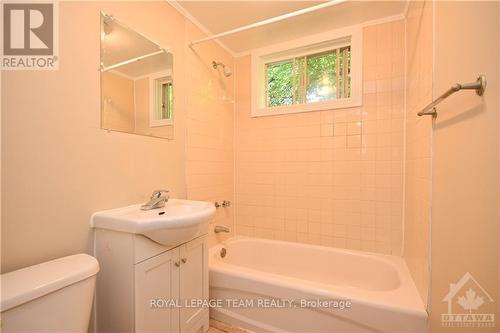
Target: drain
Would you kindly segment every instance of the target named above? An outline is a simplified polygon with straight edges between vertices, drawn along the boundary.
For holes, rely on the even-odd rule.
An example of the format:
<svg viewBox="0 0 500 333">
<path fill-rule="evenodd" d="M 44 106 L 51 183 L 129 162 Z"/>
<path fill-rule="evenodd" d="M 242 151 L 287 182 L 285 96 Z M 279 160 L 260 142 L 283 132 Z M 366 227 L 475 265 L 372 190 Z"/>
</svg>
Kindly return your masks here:
<svg viewBox="0 0 500 333">
<path fill-rule="evenodd" d="M 220 255 L 222 259 L 223 258 L 226 256 L 227 252 L 226 248 L 222 248 L 220 251 Z"/>
</svg>

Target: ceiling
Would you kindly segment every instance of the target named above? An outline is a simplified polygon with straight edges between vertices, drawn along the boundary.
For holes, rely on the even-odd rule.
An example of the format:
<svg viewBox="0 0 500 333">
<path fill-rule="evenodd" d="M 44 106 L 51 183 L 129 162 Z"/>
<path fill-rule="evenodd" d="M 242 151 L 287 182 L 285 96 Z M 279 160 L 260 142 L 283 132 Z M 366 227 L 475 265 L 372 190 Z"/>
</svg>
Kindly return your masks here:
<svg viewBox="0 0 500 333">
<path fill-rule="evenodd" d="M 108 16 L 103 17 L 101 39 L 101 62 L 104 67 L 110 66 L 155 52 L 160 50 L 159 46 L 137 32 L 125 26 L 115 19 Z M 130 77 L 135 78 L 162 71 L 172 70 L 173 64 L 173 58 L 171 53 L 165 52 L 156 55 L 144 58 L 139 61 L 135 61 L 115 68 L 114 70 Z"/>
<path fill-rule="evenodd" d="M 117 20 L 110 17 L 104 17 L 102 25 L 101 42 L 101 61 L 105 67 L 124 61 L 157 51 L 160 49 L 158 45 L 132 30 L 123 25 Z"/>
<path fill-rule="evenodd" d="M 251 50 L 321 32 L 359 24 L 366 22 L 403 14 L 407 4 L 407 0 L 395 1 L 354 1 L 350 0 L 333 6 L 278 22 L 220 38 L 219 41 L 234 54 L 246 53 Z M 222 32 L 308 7 L 322 3 L 325 1 L 177 1 L 175 6 L 205 31 L 214 34 Z"/>
</svg>

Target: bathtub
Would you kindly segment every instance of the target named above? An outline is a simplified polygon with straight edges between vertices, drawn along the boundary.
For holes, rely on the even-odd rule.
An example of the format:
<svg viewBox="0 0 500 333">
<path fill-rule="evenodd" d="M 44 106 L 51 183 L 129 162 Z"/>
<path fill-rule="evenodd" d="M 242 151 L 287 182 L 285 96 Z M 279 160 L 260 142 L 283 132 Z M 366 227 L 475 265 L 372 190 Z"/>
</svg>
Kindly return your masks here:
<svg viewBox="0 0 500 333">
<path fill-rule="evenodd" d="M 372 254 L 362 252 L 288 242 L 242 237 L 238 236 L 212 247 L 209 252 L 209 274 L 210 298 L 214 301 L 220 301 L 219 306 L 211 307 L 210 314 L 215 319 L 256 332 L 395 332 L 427 332 L 427 314 L 404 262 L 400 257 Z M 221 257 L 223 247 L 226 253 Z"/>
</svg>

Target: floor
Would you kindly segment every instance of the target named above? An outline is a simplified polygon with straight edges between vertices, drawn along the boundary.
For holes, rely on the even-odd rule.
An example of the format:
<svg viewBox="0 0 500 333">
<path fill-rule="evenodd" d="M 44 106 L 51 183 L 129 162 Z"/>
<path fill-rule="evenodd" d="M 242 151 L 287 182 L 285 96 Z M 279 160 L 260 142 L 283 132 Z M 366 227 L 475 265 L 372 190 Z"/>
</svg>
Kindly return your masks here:
<svg viewBox="0 0 500 333">
<path fill-rule="evenodd" d="M 223 322 L 210 318 L 210 327 L 207 333 L 248 333 L 250 332 L 246 330 L 241 328 L 232 326 Z"/>
</svg>

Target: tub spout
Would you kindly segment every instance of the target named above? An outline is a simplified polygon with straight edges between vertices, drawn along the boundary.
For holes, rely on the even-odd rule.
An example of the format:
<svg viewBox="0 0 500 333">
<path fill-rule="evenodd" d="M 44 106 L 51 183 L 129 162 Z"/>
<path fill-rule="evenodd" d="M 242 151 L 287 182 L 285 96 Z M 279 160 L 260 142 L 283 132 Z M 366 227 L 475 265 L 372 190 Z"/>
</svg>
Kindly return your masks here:
<svg viewBox="0 0 500 333">
<path fill-rule="evenodd" d="M 223 232 L 228 233 L 230 232 L 229 228 L 222 226 L 215 226 L 214 231 L 215 233 L 219 233 Z"/>
</svg>

